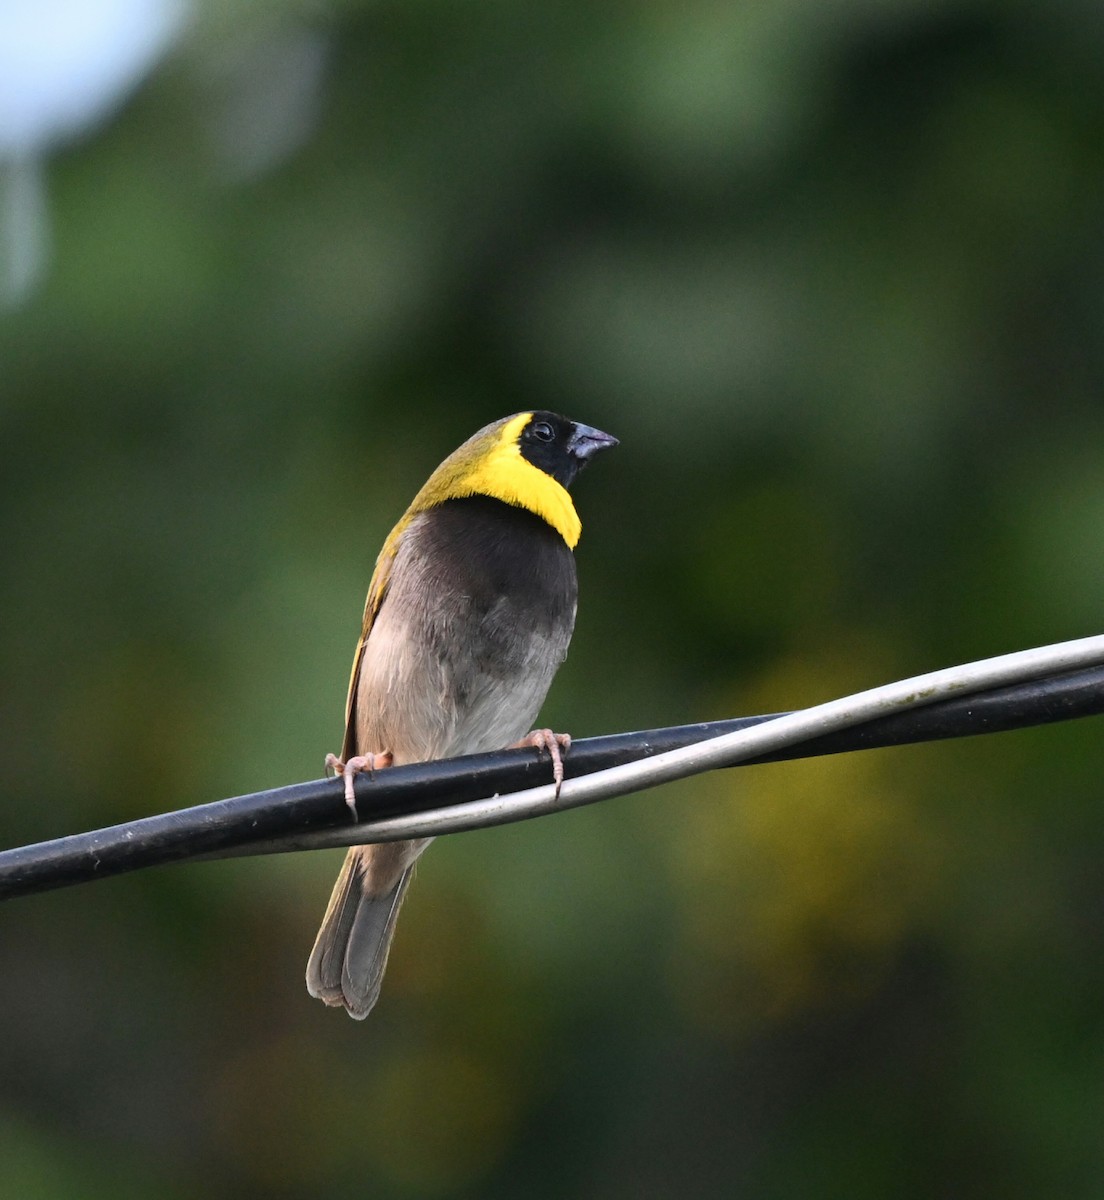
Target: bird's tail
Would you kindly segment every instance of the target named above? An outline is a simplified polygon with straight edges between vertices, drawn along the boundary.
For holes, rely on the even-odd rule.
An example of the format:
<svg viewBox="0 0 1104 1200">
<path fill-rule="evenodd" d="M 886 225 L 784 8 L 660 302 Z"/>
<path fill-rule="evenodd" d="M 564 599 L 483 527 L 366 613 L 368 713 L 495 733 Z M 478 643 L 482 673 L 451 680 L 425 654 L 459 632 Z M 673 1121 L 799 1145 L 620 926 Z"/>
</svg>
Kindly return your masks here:
<svg viewBox="0 0 1104 1200">
<path fill-rule="evenodd" d="M 330 1005 L 345 1007 L 352 1018 L 365 1019 L 378 998 L 399 910 L 414 871 L 415 861 L 430 839 L 350 848 L 345 859 L 307 965 L 306 982 L 309 993 Z"/>
</svg>

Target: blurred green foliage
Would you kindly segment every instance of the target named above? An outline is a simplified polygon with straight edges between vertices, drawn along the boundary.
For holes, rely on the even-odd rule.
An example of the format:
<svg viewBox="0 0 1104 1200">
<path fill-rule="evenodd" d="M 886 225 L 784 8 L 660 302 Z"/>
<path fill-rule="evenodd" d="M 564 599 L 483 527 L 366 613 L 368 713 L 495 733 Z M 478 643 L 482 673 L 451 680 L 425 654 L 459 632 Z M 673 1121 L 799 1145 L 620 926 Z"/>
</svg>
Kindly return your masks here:
<svg viewBox="0 0 1104 1200">
<path fill-rule="evenodd" d="M 1104 512 L 1104 11 L 1080 0 L 1039 7 L 1010 0 L 664 3 L 304 4 L 202 6 L 178 51 L 111 122 L 49 163 L 55 259 L 36 295 L 0 320 L 2 842 L 11 845 L 318 775 L 325 751 L 337 749 L 349 658 L 376 547 L 434 464 L 476 427 L 511 411 L 546 405 L 613 431 L 623 446 L 580 480 L 580 626 L 544 716 L 577 735 L 802 705 L 941 665 L 1100 630 Z M 0 912 L 0 1194 L 38 1199 L 164 1195 L 307 1197 L 1094 1197 L 1104 1191 L 1104 830 L 1098 725 L 1094 724 L 724 774 L 559 818 L 450 839 L 432 848 L 404 913 L 381 1005 L 362 1026 L 307 999 L 301 974 L 339 855 L 175 867 L 12 903 Z"/>
</svg>

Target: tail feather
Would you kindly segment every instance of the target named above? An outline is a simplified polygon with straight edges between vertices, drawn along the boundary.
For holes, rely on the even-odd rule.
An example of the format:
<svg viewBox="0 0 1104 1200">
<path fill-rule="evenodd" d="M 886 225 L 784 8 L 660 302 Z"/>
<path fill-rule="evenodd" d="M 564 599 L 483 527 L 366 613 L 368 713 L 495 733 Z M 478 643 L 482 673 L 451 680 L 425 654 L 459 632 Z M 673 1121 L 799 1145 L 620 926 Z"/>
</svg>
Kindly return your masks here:
<svg viewBox="0 0 1104 1200">
<path fill-rule="evenodd" d="M 307 966 L 306 980 L 309 993 L 332 1006 L 344 1006 L 354 1019 L 365 1019 L 378 998 L 399 911 L 414 870 L 415 861 L 429 840 L 421 842 L 350 848 L 341 870 Z"/>
<path fill-rule="evenodd" d="M 349 933 L 342 972 L 342 990 L 349 1015 L 357 1019 L 365 1018 L 378 999 L 399 911 L 415 869 L 411 863 L 388 894 L 365 899 L 358 908 Z"/>
</svg>

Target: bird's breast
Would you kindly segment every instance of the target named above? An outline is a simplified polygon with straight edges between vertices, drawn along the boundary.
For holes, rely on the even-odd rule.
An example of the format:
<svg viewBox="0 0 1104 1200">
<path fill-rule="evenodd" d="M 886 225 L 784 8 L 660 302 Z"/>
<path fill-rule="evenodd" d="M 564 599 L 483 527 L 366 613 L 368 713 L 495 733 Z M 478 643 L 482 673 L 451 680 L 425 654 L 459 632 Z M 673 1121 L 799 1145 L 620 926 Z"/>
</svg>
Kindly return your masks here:
<svg viewBox="0 0 1104 1200">
<path fill-rule="evenodd" d="M 416 517 L 403 533 L 384 596 L 361 658 L 352 715 L 358 752 L 391 750 L 398 762 L 418 761 L 497 749 L 521 738 L 531 728 L 553 677 L 567 650 L 575 620 L 576 578 L 573 554 L 557 532 L 530 512 L 483 496 L 448 501 Z"/>
</svg>

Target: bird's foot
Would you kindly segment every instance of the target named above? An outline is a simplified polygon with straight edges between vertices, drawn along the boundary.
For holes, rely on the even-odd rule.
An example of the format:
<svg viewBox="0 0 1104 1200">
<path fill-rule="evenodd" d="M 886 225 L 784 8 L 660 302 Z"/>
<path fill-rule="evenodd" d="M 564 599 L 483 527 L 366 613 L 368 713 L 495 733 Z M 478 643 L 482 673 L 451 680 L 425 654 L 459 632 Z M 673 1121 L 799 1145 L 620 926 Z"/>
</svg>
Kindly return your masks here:
<svg viewBox="0 0 1104 1200">
<path fill-rule="evenodd" d="M 354 780 L 356 775 L 366 771 L 371 775 L 375 770 L 390 767 L 393 762 L 393 754 L 389 751 L 352 756 L 345 762 L 332 753 L 326 756 L 325 767 L 344 778 L 344 791 L 346 803 L 351 811 L 355 821 L 359 820 L 354 789 Z"/>
<path fill-rule="evenodd" d="M 564 779 L 563 755 L 569 751 L 572 738 L 567 734 L 558 734 L 550 729 L 545 728 L 532 731 L 510 748 L 534 747 L 547 752 L 551 758 L 557 799 Z"/>
</svg>

